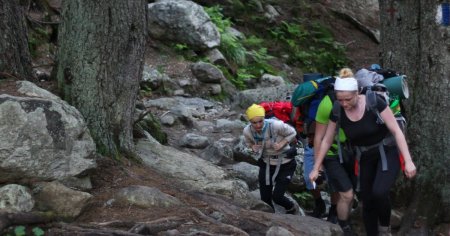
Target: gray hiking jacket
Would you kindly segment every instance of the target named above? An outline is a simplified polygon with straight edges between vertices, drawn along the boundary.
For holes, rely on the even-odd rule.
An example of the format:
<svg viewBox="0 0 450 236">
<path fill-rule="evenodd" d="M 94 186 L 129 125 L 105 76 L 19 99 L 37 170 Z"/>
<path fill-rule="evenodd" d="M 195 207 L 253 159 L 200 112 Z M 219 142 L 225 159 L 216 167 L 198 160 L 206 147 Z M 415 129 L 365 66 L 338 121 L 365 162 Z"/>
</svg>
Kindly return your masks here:
<svg viewBox="0 0 450 236">
<path fill-rule="evenodd" d="M 244 140 L 247 146 L 250 147 L 254 144 L 262 144 L 264 141 L 264 147 L 262 151 L 262 156 L 267 164 L 270 158 L 270 165 L 277 165 L 278 161 L 278 157 L 285 157 L 284 152 L 288 151 L 290 147 L 289 143 L 294 139 L 296 135 L 296 130 L 291 126 L 287 124 L 282 121 L 274 119 L 265 119 L 265 123 L 264 134 L 258 133 L 252 128 L 251 124 L 247 125 L 243 130 Z M 287 140 L 288 144 L 284 146 L 281 150 L 275 151 L 273 148 L 273 143 L 279 142 L 284 139 Z M 287 163 L 293 159 L 283 158 L 282 164 Z"/>
</svg>

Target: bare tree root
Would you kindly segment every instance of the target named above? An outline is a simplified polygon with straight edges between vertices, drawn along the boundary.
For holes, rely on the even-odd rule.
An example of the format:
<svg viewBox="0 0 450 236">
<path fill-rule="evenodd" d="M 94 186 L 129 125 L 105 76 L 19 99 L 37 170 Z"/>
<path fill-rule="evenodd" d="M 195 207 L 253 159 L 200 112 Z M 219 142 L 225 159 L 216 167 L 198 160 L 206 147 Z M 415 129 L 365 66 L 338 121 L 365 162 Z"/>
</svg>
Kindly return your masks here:
<svg viewBox="0 0 450 236">
<path fill-rule="evenodd" d="M 16 213 L 0 212 L 0 232 L 1 232 L 8 227 L 12 225 L 34 224 L 42 223 L 46 223 L 50 222 L 54 220 L 54 216 L 48 215 L 44 213 L 24 213 L 22 212 Z"/>
<path fill-rule="evenodd" d="M 139 234 L 150 235 L 155 235 L 160 232 L 178 228 L 180 225 L 184 224 L 190 220 L 179 218 L 181 217 L 165 217 L 167 218 L 163 218 L 149 222 L 141 223 L 139 223 L 132 227 L 129 231 L 130 232 Z"/>
<path fill-rule="evenodd" d="M 191 208 L 191 210 L 195 215 L 201 219 L 213 224 L 217 225 L 219 229 L 219 233 L 234 235 L 241 236 L 247 236 L 250 234 L 248 234 L 244 231 L 232 225 L 227 224 L 223 223 L 204 214 L 199 210 L 196 208 Z"/>
<path fill-rule="evenodd" d="M 48 230 L 46 235 L 52 236 L 53 235 L 68 235 L 87 236 L 91 236 L 95 235 L 102 236 L 138 236 L 142 234 L 137 234 L 121 230 L 108 229 L 94 228 L 95 226 L 92 225 L 91 228 L 85 228 L 83 227 L 70 225 L 62 223 L 56 223 L 58 224 L 53 224 L 52 228 Z"/>
</svg>

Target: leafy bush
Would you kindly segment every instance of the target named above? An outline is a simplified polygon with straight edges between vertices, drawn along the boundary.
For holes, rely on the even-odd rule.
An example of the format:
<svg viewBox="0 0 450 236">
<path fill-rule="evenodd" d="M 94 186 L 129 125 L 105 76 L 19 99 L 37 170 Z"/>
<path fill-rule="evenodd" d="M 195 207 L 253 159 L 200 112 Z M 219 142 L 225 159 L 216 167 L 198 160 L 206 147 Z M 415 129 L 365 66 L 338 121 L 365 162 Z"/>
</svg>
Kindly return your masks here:
<svg viewBox="0 0 450 236">
<path fill-rule="evenodd" d="M 231 33 L 227 30 L 232 26 L 231 22 L 228 18 L 224 18 L 221 7 L 216 5 L 216 6 L 205 8 L 205 12 L 206 11 L 210 17 L 213 23 L 217 26 L 219 31 L 221 35 L 221 43 L 219 47 L 220 50 L 228 60 L 238 65 L 242 66 L 246 65 L 246 50 L 245 48 L 237 37 Z"/>
<path fill-rule="evenodd" d="M 273 28 L 270 32 L 273 37 L 289 55 L 288 63 L 299 65 L 304 71 L 318 71 L 323 73 L 334 74 L 337 69 L 346 65 L 347 61 L 345 55 L 345 50 L 344 46 L 334 41 L 331 31 L 326 28 L 317 22 L 311 23 L 306 26 L 295 23 L 283 21 L 280 25 Z"/>
<path fill-rule="evenodd" d="M 45 235 L 45 234 L 44 230 L 39 227 L 34 227 L 32 228 L 21 225 L 19 225 L 14 227 L 13 227 L 8 230 L 7 231 L 5 235 L 8 236 L 21 236 L 30 235 L 37 236 L 41 236 Z"/>
<path fill-rule="evenodd" d="M 263 74 L 268 72 L 271 73 L 275 73 L 275 69 L 268 64 L 268 60 L 272 58 L 272 56 L 268 55 L 266 48 L 260 48 L 257 50 L 248 50 L 247 47 L 252 48 L 260 47 L 263 40 L 254 36 L 247 39 L 239 39 L 228 30 L 232 24 L 229 19 L 225 19 L 221 11 L 222 9 L 218 6 L 207 8 L 204 9 L 209 15 L 214 24 L 217 26 L 221 35 L 221 43 L 219 47 L 220 50 L 230 63 L 234 64 L 238 67 L 237 72 L 237 77 L 227 77 L 238 89 L 245 89 L 245 81 L 254 78 L 258 78 Z M 224 69 L 221 70 L 225 73 Z"/>
</svg>

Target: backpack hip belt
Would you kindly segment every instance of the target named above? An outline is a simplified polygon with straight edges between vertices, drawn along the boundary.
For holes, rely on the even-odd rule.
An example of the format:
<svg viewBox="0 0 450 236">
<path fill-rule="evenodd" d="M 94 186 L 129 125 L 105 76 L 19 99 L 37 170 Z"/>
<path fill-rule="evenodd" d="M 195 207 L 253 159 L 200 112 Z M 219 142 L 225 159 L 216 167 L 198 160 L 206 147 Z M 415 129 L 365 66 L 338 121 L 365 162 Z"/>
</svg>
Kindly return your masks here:
<svg viewBox="0 0 450 236">
<path fill-rule="evenodd" d="M 389 136 L 385 138 L 379 142 L 375 144 L 367 146 L 354 146 L 356 153 L 355 157 L 358 167 L 356 192 L 360 190 L 360 170 L 359 165 L 362 154 L 362 153 L 366 152 L 375 148 L 378 148 L 380 154 L 382 167 L 382 171 L 386 171 L 388 170 L 386 153 L 385 152 L 384 146 L 392 146 L 396 144 L 394 136 L 390 135 Z"/>
<path fill-rule="evenodd" d="M 282 154 L 276 155 L 268 155 L 264 156 L 264 158 L 268 158 L 274 160 L 281 158 L 286 158 L 287 156 L 287 154 L 283 153 Z"/>
</svg>

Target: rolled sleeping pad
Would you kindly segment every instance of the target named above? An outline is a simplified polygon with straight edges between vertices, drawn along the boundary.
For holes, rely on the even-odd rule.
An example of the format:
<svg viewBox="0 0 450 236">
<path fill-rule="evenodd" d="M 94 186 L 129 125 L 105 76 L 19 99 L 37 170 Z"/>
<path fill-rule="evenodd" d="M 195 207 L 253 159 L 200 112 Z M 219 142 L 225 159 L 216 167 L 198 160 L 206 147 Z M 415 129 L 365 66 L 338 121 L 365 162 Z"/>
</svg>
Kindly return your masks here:
<svg viewBox="0 0 450 236">
<path fill-rule="evenodd" d="M 386 86 L 390 96 L 395 95 L 393 96 L 397 96 L 402 99 L 406 99 L 409 98 L 409 91 L 406 79 L 406 76 L 402 75 L 399 76 L 391 77 L 383 80 L 380 82 Z"/>
</svg>

